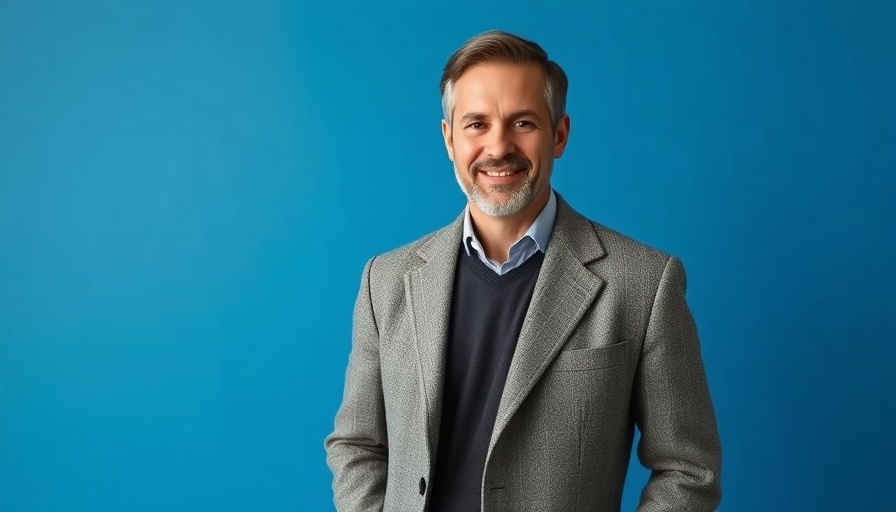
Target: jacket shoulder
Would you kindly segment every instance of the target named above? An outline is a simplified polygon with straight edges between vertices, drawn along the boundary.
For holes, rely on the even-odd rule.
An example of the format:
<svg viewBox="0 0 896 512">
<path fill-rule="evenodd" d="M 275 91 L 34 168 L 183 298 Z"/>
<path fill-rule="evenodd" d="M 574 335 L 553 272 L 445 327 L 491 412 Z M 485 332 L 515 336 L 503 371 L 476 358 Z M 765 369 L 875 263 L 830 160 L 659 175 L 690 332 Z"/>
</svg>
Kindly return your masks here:
<svg viewBox="0 0 896 512">
<path fill-rule="evenodd" d="M 599 238 L 604 245 L 610 259 L 620 258 L 641 260 L 652 265 L 658 265 L 665 266 L 666 262 L 673 256 L 661 250 L 646 244 L 620 232 L 594 221 L 589 221 L 594 229 Z"/>
<path fill-rule="evenodd" d="M 369 263 L 371 274 L 378 279 L 384 279 L 398 278 L 413 269 L 424 263 L 422 254 L 437 241 L 444 241 L 446 237 L 450 238 L 457 229 L 457 220 L 455 222 L 404 245 L 372 257 Z M 460 243 L 460 234 L 457 238 L 458 247 Z"/>
<path fill-rule="evenodd" d="M 671 255 L 593 220 L 588 218 L 569 206 L 565 201 L 561 200 L 558 212 L 558 223 L 563 221 L 564 229 L 568 236 L 563 237 L 574 250 L 584 256 L 600 256 L 597 261 L 599 267 L 618 269 L 662 270 L 670 259 Z M 582 247 L 583 243 L 589 247 Z"/>
</svg>

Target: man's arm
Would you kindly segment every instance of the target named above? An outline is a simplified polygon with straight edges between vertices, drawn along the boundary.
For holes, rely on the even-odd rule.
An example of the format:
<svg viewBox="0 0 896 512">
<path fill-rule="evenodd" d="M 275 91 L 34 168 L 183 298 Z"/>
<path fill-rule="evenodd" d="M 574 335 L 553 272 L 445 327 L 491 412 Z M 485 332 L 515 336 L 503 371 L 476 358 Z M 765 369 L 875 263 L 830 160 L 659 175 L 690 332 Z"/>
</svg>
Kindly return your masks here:
<svg viewBox="0 0 896 512">
<path fill-rule="evenodd" d="M 373 259 L 365 266 L 354 312 L 352 347 L 346 374 L 343 400 L 336 416 L 334 430 L 325 441 L 328 465 L 333 473 L 334 502 L 338 511 L 382 511 L 386 488 L 388 463 L 387 436 L 379 360 L 379 334 L 372 307 L 370 287 L 370 275 Z"/>
<path fill-rule="evenodd" d="M 720 474 L 721 456 L 715 417 L 709 394 L 695 325 L 685 299 L 686 276 L 681 262 L 673 257 L 668 260 L 656 294 L 646 333 L 636 380 L 635 405 L 636 421 L 641 431 L 638 453 L 641 463 L 651 470 L 651 478 L 642 493 L 638 512 L 680 511 L 697 512 L 716 510 L 721 498 Z"/>
</svg>

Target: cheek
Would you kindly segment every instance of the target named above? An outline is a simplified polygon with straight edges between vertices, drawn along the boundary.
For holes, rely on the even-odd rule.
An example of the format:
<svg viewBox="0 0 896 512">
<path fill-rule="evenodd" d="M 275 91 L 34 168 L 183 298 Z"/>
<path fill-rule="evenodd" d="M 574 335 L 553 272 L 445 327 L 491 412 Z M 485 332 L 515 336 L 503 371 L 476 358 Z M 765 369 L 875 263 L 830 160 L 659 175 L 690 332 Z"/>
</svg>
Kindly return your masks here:
<svg viewBox="0 0 896 512">
<path fill-rule="evenodd" d="M 454 162 L 463 168 L 467 167 L 475 160 L 476 154 L 473 148 L 463 143 L 455 144 L 454 153 Z"/>
<path fill-rule="evenodd" d="M 554 158 L 554 149 L 553 145 L 550 145 L 550 141 L 545 144 L 540 144 L 533 149 L 532 157 L 533 163 L 537 161 L 539 166 L 543 168 L 546 166 L 550 166 L 552 161 Z"/>
</svg>

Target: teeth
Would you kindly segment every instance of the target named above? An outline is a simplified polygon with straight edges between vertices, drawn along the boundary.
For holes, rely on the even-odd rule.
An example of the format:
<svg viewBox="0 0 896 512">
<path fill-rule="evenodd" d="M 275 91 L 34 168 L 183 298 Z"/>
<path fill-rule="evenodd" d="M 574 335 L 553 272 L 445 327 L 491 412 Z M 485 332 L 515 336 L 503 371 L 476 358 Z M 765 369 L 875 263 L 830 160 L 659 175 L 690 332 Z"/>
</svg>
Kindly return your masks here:
<svg viewBox="0 0 896 512">
<path fill-rule="evenodd" d="M 515 171 L 503 171 L 499 172 L 495 171 L 487 171 L 486 174 L 491 177 L 499 177 L 508 176 L 514 174 Z"/>
</svg>

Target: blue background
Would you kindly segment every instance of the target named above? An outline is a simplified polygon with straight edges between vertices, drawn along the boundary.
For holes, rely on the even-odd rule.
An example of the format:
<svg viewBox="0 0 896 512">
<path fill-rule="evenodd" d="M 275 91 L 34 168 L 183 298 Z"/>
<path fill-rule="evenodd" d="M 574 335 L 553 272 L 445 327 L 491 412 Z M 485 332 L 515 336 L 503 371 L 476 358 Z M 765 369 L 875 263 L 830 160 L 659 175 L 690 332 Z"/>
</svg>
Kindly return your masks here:
<svg viewBox="0 0 896 512">
<path fill-rule="evenodd" d="M 880 510 L 893 504 L 896 411 L 896 1 L 584 1 L 551 8 L 547 2 L 336 3 L 136 1 L 0 1 L 0 5 L 0 511 L 290 511 L 331 509 L 330 480 L 322 444 L 338 405 L 349 346 L 351 313 L 363 263 L 371 256 L 416 238 L 451 221 L 464 205 L 440 138 L 438 82 L 446 57 L 468 37 L 490 27 L 514 31 L 540 42 L 570 75 L 571 142 L 556 166 L 554 185 L 580 212 L 684 259 L 689 272 L 689 299 L 698 323 L 724 447 L 724 511 Z M 623 509 L 633 510 L 646 472 L 632 468 Z"/>
</svg>

